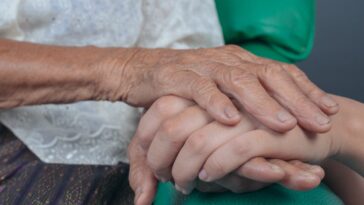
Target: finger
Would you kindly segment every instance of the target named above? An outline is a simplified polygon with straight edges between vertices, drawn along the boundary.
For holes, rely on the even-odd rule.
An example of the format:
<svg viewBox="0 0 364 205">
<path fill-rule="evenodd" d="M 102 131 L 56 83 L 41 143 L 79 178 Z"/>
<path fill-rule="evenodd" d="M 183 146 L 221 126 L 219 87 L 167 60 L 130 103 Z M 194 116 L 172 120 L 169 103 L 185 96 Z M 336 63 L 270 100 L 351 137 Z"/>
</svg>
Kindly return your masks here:
<svg viewBox="0 0 364 205">
<path fill-rule="evenodd" d="M 336 114 L 339 110 L 339 105 L 335 100 L 331 98 L 329 94 L 328 94 L 323 91 L 310 80 L 309 79 L 306 74 L 294 65 L 284 64 L 282 64 L 284 69 L 292 76 L 295 82 L 298 86 L 310 99 L 312 101 L 321 108 L 322 111 L 329 115 Z"/>
<path fill-rule="evenodd" d="M 190 193 L 194 187 L 194 182 L 197 177 L 199 172 L 209 155 L 221 145 L 228 141 L 239 133 L 243 133 L 248 131 L 254 129 L 254 125 L 248 121 L 247 117 L 242 116 L 241 121 L 237 126 L 233 127 L 224 125 L 219 123 L 215 121 L 196 131 L 191 134 L 186 141 L 183 146 L 175 160 L 173 164 L 172 173 L 173 178 L 176 185 L 183 191 L 187 193 Z"/>
<path fill-rule="evenodd" d="M 282 160 L 274 159 L 275 160 L 270 160 L 271 163 L 275 164 L 285 170 L 286 174 L 285 178 L 281 181 L 281 184 L 286 187 L 290 189 L 297 190 L 307 190 L 312 189 L 316 187 L 320 184 L 321 180 L 317 175 L 311 173 L 304 170 L 299 167 Z"/>
<path fill-rule="evenodd" d="M 313 102 L 323 111 L 327 114 L 334 114 L 338 112 L 339 108 L 338 104 L 326 93 L 324 92 L 313 83 L 307 77 L 302 71 L 292 64 L 288 64 L 279 62 L 269 59 L 258 57 L 241 48 L 237 46 L 225 46 L 216 50 L 222 50 L 233 56 L 238 56 L 242 61 L 246 61 L 251 63 L 265 65 L 273 65 L 271 64 L 281 65 L 293 78 L 293 79 L 298 86 L 310 99 Z M 231 61 L 236 62 L 233 64 L 237 64 L 236 60 L 230 57 Z"/>
<path fill-rule="evenodd" d="M 213 77 L 223 91 L 231 95 L 238 100 L 241 105 L 243 105 L 244 109 L 251 114 L 266 126 L 276 131 L 284 132 L 293 128 L 296 124 L 296 120 L 290 113 L 280 106 L 278 102 L 271 97 L 264 88 L 255 74 L 245 71 L 251 69 L 250 66 L 257 66 L 253 64 L 247 64 L 244 69 L 232 67 L 229 69 L 220 69 L 216 71 Z"/>
<path fill-rule="evenodd" d="M 299 124 L 303 127 L 310 131 L 317 132 L 325 132 L 329 130 L 331 125 L 330 119 L 326 114 L 322 112 L 320 108 L 310 100 L 296 84 L 291 77 L 286 71 L 280 64 L 266 64 L 261 66 L 257 70 L 258 75 L 262 82 L 266 88 L 277 101 L 286 108 L 290 110 L 297 119 Z"/>
<path fill-rule="evenodd" d="M 177 85 L 173 89 L 183 97 L 188 97 L 186 98 L 192 99 L 199 105 L 207 111 L 213 118 L 222 123 L 226 124 L 233 125 L 239 122 L 240 116 L 238 111 L 228 97 L 220 91 L 214 81 L 209 78 L 199 76 L 196 74 L 187 73 L 182 75 L 178 76 L 179 79 L 175 82 L 189 82 L 189 86 L 181 85 Z"/>
<path fill-rule="evenodd" d="M 209 182 L 218 179 L 236 169 L 249 160 L 254 157 L 258 157 L 273 158 L 287 160 L 295 159 L 309 161 L 315 161 L 325 159 L 330 153 L 330 140 L 332 139 L 318 137 L 313 135 L 309 136 L 302 130 L 296 127 L 294 130 L 284 134 L 275 133 L 267 130 L 254 130 L 241 135 L 238 135 L 212 153 L 206 161 L 203 168 L 199 174 L 201 180 Z"/>
<path fill-rule="evenodd" d="M 156 134 L 155 138 L 151 144 L 147 156 L 148 164 L 152 169 L 155 174 L 160 180 L 165 181 L 169 180 L 171 177 L 171 168 L 174 161 L 179 151 L 185 142 L 188 136 L 194 131 L 204 126 L 213 120 L 204 110 L 197 106 L 193 106 L 188 108 L 181 113 L 171 118 L 162 125 L 158 130 Z"/>
<path fill-rule="evenodd" d="M 292 160 L 294 161 L 290 161 L 289 163 L 307 172 L 309 172 L 317 176 L 322 180 L 325 176 L 325 172 L 323 168 L 318 165 L 314 165 L 308 164 L 298 160 Z"/>
<path fill-rule="evenodd" d="M 157 181 L 152 172 L 149 168 L 146 163 L 146 158 L 145 153 L 136 143 L 134 139 L 129 146 L 128 152 L 130 164 L 129 179 L 130 185 L 133 190 L 135 194 L 134 204 L 139 205 L 147 205 L 152 204 L 156 191 Z"/>
<path fill-rule="evenodd" d="M 147 151 L 150 145 L 150 144 L 154 137 L 156 132 L 163 121 L 179 113 L 185 109 L 193 104 L 193 102 L 176 96 L 166 96 L 160 98 L 156 101 L 153 104 L 143 116 L 140 121 L 136 132 L 136 136 L 141 139 L 139 141 L 141 146 Z"/>
<path fill-rule="evenodd" d="M 230 174 L 216 181 L 217 184 L 224 188 L 229 190 L 234 193 L 243 193 L 255 191 L 263 188 L 269 185 L 269 183 L 266 183 L 254 181 L 250 179 L 242 177 L 237 176 L 239 175 Z"/>
<path fill-rule="evenodd" d="M 280 64 L 292 77 L 294 81 L 298 86 L 310 99 L 313 102 L 318 106 L 327 114 L 330 115 L 337 113 L 339 111 L 339 107 L 338 103 L 333 100 L 328 94 L 323 91 L 311 81 L 303 71 L 293 64 L 288 64 L 279 62 L 269 59 L 253 56 L 249 55 L 245 52 L 234 52 L 242 59 L 248 61 L 252 63 L 269 64 Z"/>
<path fill-rule="evenodd" d="M 247 178 L 255 181 L 269 183 L 273 183 L 281 181 L 285 176 L 285 171 L 281 168 L 275 164 L 271 163 L 264 158 L 260 157 L 257 157 L 250 160 L 246 163 L 237 169 L 234 173 L 238 175 L 239 176 Z"/>
</svg>

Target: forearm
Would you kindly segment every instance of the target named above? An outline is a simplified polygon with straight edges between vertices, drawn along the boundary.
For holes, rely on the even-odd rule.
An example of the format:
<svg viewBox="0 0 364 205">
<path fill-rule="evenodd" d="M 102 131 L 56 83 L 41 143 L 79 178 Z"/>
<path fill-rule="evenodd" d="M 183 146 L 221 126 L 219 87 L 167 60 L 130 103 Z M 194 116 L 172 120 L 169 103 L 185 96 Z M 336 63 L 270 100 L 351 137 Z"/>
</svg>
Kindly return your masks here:
<svg viewBox="0 0 364 205">
<path fill-rule="evenodd" d="M 122 100 L 123 96 L 126 92 L 120 84 L 121 78 L 126 85 L 128 77 L 123 78 L 123 68 L 128 59 L 136 52 L 132 49 L 101 48 L 91 47 L 68 47 L 50 46 L 19 42 L 4 40 L 0 39 L 0 109 L 12 108 L 17 106 L 38 104 L 55 103 L 67 103 L 85 100 Z M 114 59 L 118 59 L 117 63 Z"/>
<path fill-rule="evenodd" d="M 364 110 L 364 104 L 347 98 L 339 97 L 334 97 L 340 104 L 341 109 L 337 115 L 333 116 L 333 124 L 332 128 L 330 132 L 334 137 L 332 138 L 336 141 L 335 143 L 333 159 L 339 161 L 357 172 L 364 177 Z"/>
</svg>

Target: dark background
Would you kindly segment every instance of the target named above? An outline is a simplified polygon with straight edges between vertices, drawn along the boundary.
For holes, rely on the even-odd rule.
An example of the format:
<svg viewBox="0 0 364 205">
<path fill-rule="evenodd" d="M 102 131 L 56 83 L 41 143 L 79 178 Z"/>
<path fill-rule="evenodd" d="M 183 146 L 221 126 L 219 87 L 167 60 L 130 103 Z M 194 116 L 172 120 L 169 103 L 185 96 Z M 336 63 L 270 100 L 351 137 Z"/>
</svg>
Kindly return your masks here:
<svg viewBox="0 0 364 205">
<path fill-rule="evenodd" d="M 332 93 L 352 98 L 364 102 L 364 1 L 358 0 L 317 0 L 316 23 L 316 30 L 315 45 L 311 55 L 306 61 L 298 63 L 299 67 L 306 72 L 309 77 L 319 86 L 326 91 Z"/>
</svg>

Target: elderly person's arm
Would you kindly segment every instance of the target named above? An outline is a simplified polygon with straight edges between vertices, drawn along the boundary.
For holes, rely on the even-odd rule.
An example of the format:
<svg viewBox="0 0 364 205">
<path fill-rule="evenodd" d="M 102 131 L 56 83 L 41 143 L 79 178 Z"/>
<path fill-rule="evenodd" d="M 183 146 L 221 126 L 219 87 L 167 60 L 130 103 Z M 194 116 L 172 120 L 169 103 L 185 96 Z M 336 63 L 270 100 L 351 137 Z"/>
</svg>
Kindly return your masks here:
<svg viewBox="0 0 364 205">
<path fill-rule="evenodd" d="M 76 47 L 63 47 L 42 45 L 5 40 L 0 40 L 0 110 L 25 105 L 52 103 L 67 103 L 84 100 L 100 100 L 123 101 L 132 105 L 147 107 L 159 97 L 170 94 L 192 99 L 209 112 L 214 118 L 223 123 L 234 124 L 239 121 L 239 113 L 228 97 L 234 97 L 250 113 L 265 125 L 277 131 L 286 131 L 293 128 L 298 120 L 299 124 L 310 130 L 317 132 L 324 132 L 330 129 L 330 120 L 328 115 L 338 112 L 338 105 L 325 93 L 318 88 L 311 82 L 295 66 L 262 59 L 238 47 L 228 46 L 218 48 L 185 50 L 161 49 Z"/>
<path fill-rule="evenodd" d="M 117 49 L 101 49 L 93 47 L 65 47 L 49 46 L 5 40 L 0 40 L 0 109 L 14 108 L 19 106 L 28 105 L 52 103 L 69 103 L 78 101 L 95 99 L 104 100 L 112 100 L 112 97 L 117 98 L 124 95 L 126 87 L 121 86 L 117 91 L 115 88 L 120 82 L 117 76 L 122 74 L 122 64 L 119 70 L 114 70 L 114 74 L 110 70 L 110 66 L 106 66 L 108 62 L 106 57 L 110 56 L 110 62 L 112 57 L 118 56 L 120 62 L 124 62 L 133 55 L 134 50 L 128 49 Z M 120 93 L 111 93 L 116 91 Z"/>
</svg>

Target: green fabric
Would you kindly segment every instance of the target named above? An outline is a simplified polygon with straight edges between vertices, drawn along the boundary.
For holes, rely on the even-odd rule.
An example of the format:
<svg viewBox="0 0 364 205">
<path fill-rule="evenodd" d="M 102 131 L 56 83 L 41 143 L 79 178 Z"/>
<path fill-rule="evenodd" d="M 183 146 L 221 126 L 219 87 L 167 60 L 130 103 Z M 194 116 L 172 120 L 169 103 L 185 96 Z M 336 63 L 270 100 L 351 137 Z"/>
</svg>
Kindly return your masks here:
<svg viewBox="0 0 364 205">
<path fill-rule="evenodd" d="M 158 189 L 157 196 L 154 202 L 155 205 L 232 205 L 248 205 L 252 204 L 257 205 L 330 205 L 342 205 L 343 203 L 333 194 L 329 190 L 326 186 L 322 184 L 316 189 L 306 192 L 300 192 L 286 189 L 279 185 L 273 185 L 259 191 L 242 194 L 235 194 L 231 192 L 219 193 L 203 193 L 196 191 L 192 192 L 190 195 L 186 196 L 176 191 L 171 183 L 160 183 Z"/>
<path fill-rule="evenodd" d="M 312 48 L 314 36 L 314 22 L 315 4 L 314 0 L 215 0 L 220 21 L 223 31 L 226 44 L 235 44 L 241 46 L 257 55 L 273 59 L 280 61 L 292 63 L 306 58 L 309 54 Z M 171 183 L 160 183 L 154 203 L 156 205 L 235 205 L 239 204 L 276 205 L 286 205 L 290 204 L 299 205 L 310 205 L 323 204 L 334 205 L 343 204 L 339 198 L 334 194 L 323 184 L 311 191 L 303 192 L 289 190 L 277 184 L 256 192 L 241 194 L 235 194 L 230 192 L 222 193 L 203 193 L 195 191 L 190 195 L 184 196 L 176 191 Z"/>
<path fill-rule="evenodd" d="M 278 60 L 288 62 L 294 62 L 305 59 L 310 53 L 312 49 L 314 37 L 315 4 L 315 0 L 222 0 L 215 0 L 220 22 L 222 26 L 224 37 L 226 44 L 234 44 L 239 45 L 249 50 L 258 55 L 272 58 Z"/>
</svg>

